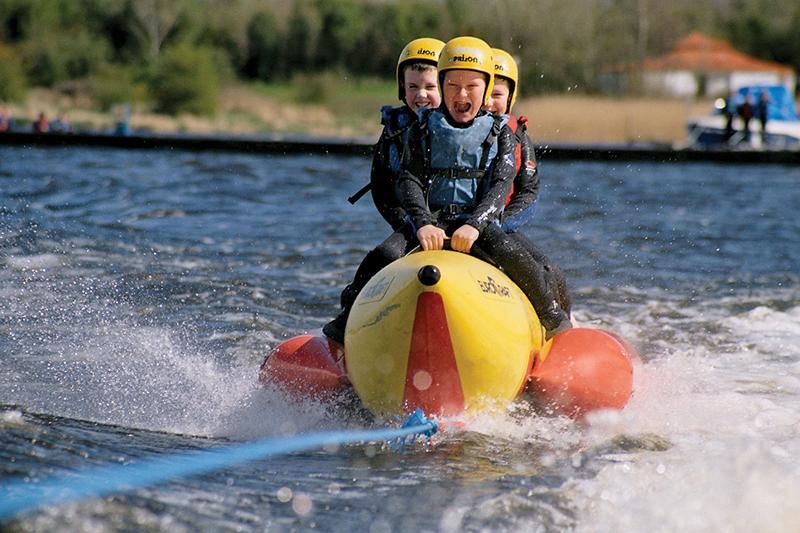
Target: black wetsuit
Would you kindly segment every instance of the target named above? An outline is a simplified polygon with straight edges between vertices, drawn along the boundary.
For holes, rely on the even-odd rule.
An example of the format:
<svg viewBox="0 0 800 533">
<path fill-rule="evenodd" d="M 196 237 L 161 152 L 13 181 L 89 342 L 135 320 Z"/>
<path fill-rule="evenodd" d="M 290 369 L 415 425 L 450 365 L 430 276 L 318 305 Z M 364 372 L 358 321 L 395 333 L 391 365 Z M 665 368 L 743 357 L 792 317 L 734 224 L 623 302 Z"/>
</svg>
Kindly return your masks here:
<svg viewBox="0 0 800 533">
<path fill-rule="evenodd" d="M 502 215 L 502 229 L 521 242 L 544 268 L 547 281 L 556 290 L 556 297 L 561 307 L 569 314 L 571 310 L 571 300 L 568 290 L 565 276 L 562 270 L 545 255 L 543 251 L 526 236 L 518 231 L 520 227 L 528 223 L 534 214 L 540 187 L 540 179 L 534 146 L 527 132 L 527 119 L 520 117 L 517 121 L 517 126 L 515 137 L 520 146 L 519 168 L 513 182 L 513 194 Z"/>
<path fill-rule="evenodd" d="M 534 148 L 526 130 L 525 124 L 526 120 L 518 119 L 515 137 L 520 147 L 519 167 L 513 181 L 513 194 L 509 202 L 506 206 L 502 218 L 502 228 L 508 233 L 512 233 L 531 219 L 535 210 L 535 203 L 538 197 L 540 186 L 540 181 Z"/>
<path fill-rule="evenodd" d="M 384 126 L 380 137 L 373 148 L 370 178 L 370 188 L 374 204 L 381 215 L 395 232 L 367 254 L 359 266 L 352 282 L 345 287 L 341 294 L 341 305 L 344 310 L 343 316 L 346 317 L 357 295 L 373 275 L 386 265 L 406 255 L 415 246 L 407 244 L 414 238 L 414 232 L 399 199 L 398 184 L 402 155 L 406 145 L 410 128 L 418 119 L 416 113 L 405 105 L 398 107 L 384 106 L 381 110 L 381 122 Z"/>
<path fill-rule="evenodd" d="M 399 175 L 402 153 L 410 126 L 417 121 L 417 115 L 407 106 L 393 108 L 385 106 L 381 110 L 383 129 L 380 137 L 373 149 L 372 163 L 370 177 L 370 187 L 374 204 L 381 215 L 395 231 L 400 230 L 407 223 L 405 210 L 401 206 L 397 191 L 397 186 Z"/>
<path fill-rule="evenodd" d="M 566 317 L 555 299 L 555 289 L 546 280 L 546 272 L 540 260 L 547 257 L 538 250 L 538 259 L 527 246 L 533 244 L 506 234 L 497 222 L 517 173 L 514 161 L 514 152 L 517 141 L 512 130 L 504 125 L 497 138 L 498 149 L 489 174 L 483 180 L 489 180 L 474 209 L 452 216 L 443 211 L 434 214 L 429 210 L 426 194 L 428 183 L 428 170 L 425 166 L 430 157 L 425 151 L 424 131 L 422 127 L 414 126 L 409 135 L 409 145 L 404 155 L 399 185 L 402 196 L 402 204 L 416 228 L 431 224 L 443 228 L 448 235 L 466 223 L 481 232 L 473 246 L 473 253 L 494 262 L 516 283 L 529 299 L 546 329 L 554 329 Z M 453 127 L 464 127 L 453 122 L 449 121 Z M 418 243 L 414 235 L 413 246 Z"/>
</svg>

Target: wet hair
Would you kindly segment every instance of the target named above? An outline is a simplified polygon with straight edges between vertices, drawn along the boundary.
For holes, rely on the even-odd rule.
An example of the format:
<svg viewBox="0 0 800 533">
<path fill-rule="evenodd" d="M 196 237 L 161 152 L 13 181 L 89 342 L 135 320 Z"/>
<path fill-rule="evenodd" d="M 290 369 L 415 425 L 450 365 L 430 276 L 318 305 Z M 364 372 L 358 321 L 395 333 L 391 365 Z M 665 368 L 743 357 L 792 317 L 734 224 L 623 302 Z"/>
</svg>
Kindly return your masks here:
<svg viewBox="0 0 800 533">
<path fill-rule="evenodd" d="M 437 66 L 431 63 L 423 61 L 419 61 L 415 62 L 410 62 L 403 64 L 403 75 L 406 71 L 408 69 L 415 71 L 424 72 L 431 70 L 436 70 Z"/>
<path fill-rule="evenodd" d="M 416 61 L 412 62 L 408 62 L 403 64 L 402 69 L 402 78 L 400 79 L 400 83 L 401 87 L 405 90 L 405 73 L 410 70 L 411 71 L 424 72 L 433 71 L 437 71 L 437 66 L 432 63 L 424 61 Z"/>
<path fill-rule="evenodd" d="M 515 90 L 516 84 L 511 78 L 505 76 L 499 75 L 495 75 L 495 83 L 498 81 L 502 81 L 506 82 L 510 90 L 510 95 Z"/>
</svg>

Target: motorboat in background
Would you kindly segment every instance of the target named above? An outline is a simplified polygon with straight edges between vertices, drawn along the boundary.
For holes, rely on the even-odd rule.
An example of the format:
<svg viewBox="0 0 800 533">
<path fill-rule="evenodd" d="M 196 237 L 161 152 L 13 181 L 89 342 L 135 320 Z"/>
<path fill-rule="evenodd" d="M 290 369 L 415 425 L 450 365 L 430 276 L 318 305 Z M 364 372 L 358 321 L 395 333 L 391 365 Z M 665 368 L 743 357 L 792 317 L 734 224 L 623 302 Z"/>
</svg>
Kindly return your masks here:
<svg viewBox="0 0 800 533">
<path fill-rule="evenodd" d="M 800 150 L 800 120 L 793 97 L 785 87 L 780 85 L 756 85 L 742 87 L 728 99 L 717 98 L 712 116 L 691 119 L 687 122 L 688 138 L 683 147 L 697 149 L 723 148 L 781 150 Z M 766 133 L 762 132 L 757 110 L 759 99 L 763 90 L 768 94 Z M 749 133 L 744 131 L 744 123 L 737 110 L 749 98 L 753 107 L 754 117 L 749 124 Z"/>
</svg>

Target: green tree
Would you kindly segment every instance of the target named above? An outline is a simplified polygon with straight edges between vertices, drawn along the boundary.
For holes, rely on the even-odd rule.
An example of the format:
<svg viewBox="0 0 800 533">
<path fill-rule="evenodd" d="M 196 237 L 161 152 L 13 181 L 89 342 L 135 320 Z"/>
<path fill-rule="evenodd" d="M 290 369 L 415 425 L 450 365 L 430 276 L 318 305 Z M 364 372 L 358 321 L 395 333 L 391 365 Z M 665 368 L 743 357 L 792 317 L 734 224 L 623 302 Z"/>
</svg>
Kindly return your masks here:
<svg viewBox="0 0 800 533">
<path fill-rule="evenodd" d="M 256 13 L 249 23 L 247 30 L 247 54 L 243 72 L 247 77 L 268 81 L 274 79 L 276 75 L 280 73 L 280 67 L 278 58 L 281 47 L 281 36 L 278 31 L 275 19 L 271 12 L 266 10 Z"/>
<path fill-rule="evenodd" d="M 25 96 L 27 89 L 27 81 L 22 64 L 17 54 L 10 48 L 0 43 L 0 101 L 19 101 Z"/>
<path fill-rule="evenodd" d="M 448 18 L 437 6 L 428 2 L 410 2 L 379 4 L 374 6 L 365 13 L 365 23 L 355 43 L 353 52 L 347 62 L 347 67 L 357 72 L 383 77 L 393 77 L 398 56 L 403 47 L 411 40 L 421 36 L 446 39 L 450 36 L 439 29 L 442 19 Z"/>
<path fill-rule="evenodd" d="M 778 62 L 792 64 L 796 70 L 800 70 L 800 41 L 797 34 L 797 25 L 800 21 L 800 5 L 793 1 L 785 0 L 735 0 L 733 7 L 735 12 L 726 12 L 727 16 L 724 20 L 725 36 L 738 48 L 753 55 Z"/>
<path fill-rule="evenodd" d="M 111 110 L 114 105 L 122 103 L 145 102 L 149 101 L 149 92 L 146 84 L 136 76 L 136 70 L 130 67 L 109 64 L 92 75 L 89 80 L 93 98 L 103 110 Z"/>
<path fill-rule="evenodd" d="M 209 47 L 219 50 L 225 57 L 224 63 L 230 65 L 238 73 L 243 72 L 248 58 L 248 31 L 254 20 L 262 11 L 258 9 L 251 9 L 245 0 L 232 0 L 223 5 L 217 0 L 205 0 L 207 10 L 194 9 L 189 11 L 194 16 L 185 18 L 186 24 L 191 24 L 191 28 L 187 27 L 182 30 L 190 42 Z M 214 10 L 217 14 L 212 17 L 208 16 L 206 11 Z"/>
<path fill-rule="evenodd" d="M 318 10 L 309 0 L 296 0 L 288 22 L 287 34 L 281 52 L 285 62 L 287 74 L 299 71 L 306 71 L 319 62 L 316 60 L 317 44 L 319 40 L 321 25 L 321 19 Z"/>
<path fill-rule="evenodd" d="M 366 27 L 366 18 L 364 10 L 364 3 L 356 0 L 328 0 L 318 2 L 322 21 L 316 56 L 316 66 L 320 67 L 325 70 L 347 66 L 359 55 L 371 52 L 367 50 L 357 50 L 356 46 Z"/>
<path fill-rule="evenodd" d="M 157 111 L 173 114 L 184 112 L 207 115 L 212 114 L 217 110 L 219 93 L 219 79 L 215 66 L 213 50 L 206 48 L 195 48 L 184 44 L 166 48 L 159 59 L 152 81 L 150 91 L 155 102 Z"/>
<path fill-rule="evenodd" d="M 181 17 L 189 7 L 186 0 L 129 0 L 128 8 L 131 32 L 137 39 L 147 61 L 152 62 L 157 60 L 168 38 L 175 29 Z"/>
<path fill-rule="evenodd" d="M 302 73 L 325 89 L 335 77 L 350 73 L 393 78 L 398 53 L 409 40 L 423 35 L 446 39 L 465 33 L 483 38 L 492 45 L 506 49 L 519 59 L 523 93 L 573 90 L 590 91 L 598 89 L 598 75 L 610 66 L 626 66 L 635 77 L 644 57 L 664 53 L 692 29 L 729 39 L 737 48 L 756 56 L 800 67 L 800 43 L 796 29 L 800 24 L 800 3 L 796 0 L 584 0 L 495 0 L 481 4 L 465 0 L 0 0 L 0 41 L 14 52 L 14 64 L 3 64 L 4 76 L 22 79 L 34 86 L 51 86 L 76 78 L 102 79 L 117 68 L 137 82 L 145 72 L 149 84 L 157 76 L 165 76 L 161 54 L 172 48 L 205 50 L 213 75 L 201 73 L 215 84 L 232 76 L 269 81 Z M 314 71 L 337 72 L 326 78 Z M 109 93 L 125 92 L 118 84 Z"/>
<path fill-rule="evenodd" d="M 49 86 L 70 79 L 85 77 L 106 63 L 108 59 L 109 45 L 103 34 L 99 29 L 102 10 L 91 1 L 69 0 L 58 2 L 34 0 L 27 2 L 6 2 L 6 34 L 18 42 L 24 67 L 33 85 Z"/>
<path fill-rule="evenodd" d="M 28 3 L 21 0 L 0 0 L 0 40 L 9 43 L 14 43 L 19 41 L 25 37 L 24 33 L 26 28 L 26 19 L 30 10 Z"/>
</svg>

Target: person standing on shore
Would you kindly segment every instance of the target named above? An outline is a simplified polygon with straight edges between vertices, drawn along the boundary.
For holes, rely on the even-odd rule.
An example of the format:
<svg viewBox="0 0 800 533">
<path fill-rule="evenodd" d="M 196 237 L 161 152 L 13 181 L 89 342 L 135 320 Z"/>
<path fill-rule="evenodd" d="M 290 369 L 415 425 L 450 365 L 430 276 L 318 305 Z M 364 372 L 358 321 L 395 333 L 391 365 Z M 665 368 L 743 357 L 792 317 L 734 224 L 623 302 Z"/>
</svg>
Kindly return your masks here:
<svg viewBox="0 0 800 533">
<path fill-rule="evenodd" d="M 8 109 L 4 107 L 0 107 L 0 132 L 5 132 L 9 131 L 10 127 L 11 120 L 10 119 L 10 115 Z"/>
<path fill-rule="evenodd" d="M 725 122 L 724 139 L 725 143 L 729 143 L 735 132 L 733 124 L 734 117 L 736 116 L 737 112 L 734 106 L 735 98 L 735 94 L 731 93 L 728 97 L 724 99 L 724 106 L 721 110 L 725 117 Z"/>
<path fill-rule="evenodd" d="M 60 113 L 49 125 L 49 129 L 50 133 L 72 133 L 72 128 L 71 123 L 66 113 Z"/>
<path fill-rule="evenodd" d="M 748 93 L 745 97 L 744 102 L 738 107 L 738 113 L 743 123 L 743 128 L 744 142 L 750 143 L 750 122 L 753 118 L 755 112 L 752 100 L 752 95 Z"/>
<path fill-rule="evenodd" d="M 768 91 L 765 88 L 760 91 L 759 99 L 757 105 L 757 117 L 760 123 L 760 129 L 762 145 L 766 143 L 766 127 L 768 119 L 768 111 L 770 99 Z"/>
<path fill-rule="evenodd" d="M 49 130 L 49 122 L 44 112 L 40 112 L 37 119 L 33 124 L 33 129 L 34 133 L 47 133 Z"/>
</svg>

